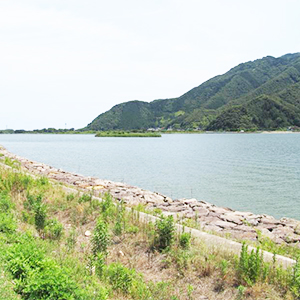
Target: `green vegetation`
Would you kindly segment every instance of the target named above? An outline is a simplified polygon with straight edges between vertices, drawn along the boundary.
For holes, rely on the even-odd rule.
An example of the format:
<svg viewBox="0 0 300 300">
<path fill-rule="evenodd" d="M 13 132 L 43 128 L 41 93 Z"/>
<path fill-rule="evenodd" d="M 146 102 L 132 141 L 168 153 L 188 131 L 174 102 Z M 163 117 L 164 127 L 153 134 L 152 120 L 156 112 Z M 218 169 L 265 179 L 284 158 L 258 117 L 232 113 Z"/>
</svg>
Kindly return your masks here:
<svg viewBox="0 0 300 300">
<path fill-rule="evenodd" d="M 152 102 L 131 101 L 117 105 L 110 110 L 100 115 L 89 124 L 84 130 L 133 130 L 153 128 L 195 130 L 229 130 L 233 131 L 242 130 L 271 130 L 285 128 L 292 126 L 300 127 L 300 53 L 289 54 L 276 58 L 270 56 L 250 62 L 240 64 L 224 74 L 213 78 L 194 88 L 180 97 L 170 99 L 156 100 Z"/>
<path fill-rule="evenodd" d="M 16 130 L 10 129 L 4 130 L 0 130 L 0 134 L 94 134 L 98 131 L 92 130 L 75 130 L 74 128 L 68 129 L 61 129 L 49 128 L 46 128 L 42 129 L 28 130 L 20 129 Z"/>
<path fill-rule="evenodd" d="M 161 218 L 155 223 L 156 235 L 154 241 L 154 247 L 161 251 L 164 250 L 168 249 L 172 246 L 174 239 L 175 234 L 175 230 L 173 216 L 163 217 L 162 215 Z"/>
<path fill-rule="evenodd" d="M 230 256 L 217 249 L 209 249 L 199 241 L 193 239 L 188 232 L 176 233 L 173 217 L 163 217 L 155 223 L 146 224 L 139 220 L 139 212 L 135 209 L 127 210 L 122 202 L 115 203 L 110 194 L 102 195 L 103 201 L 99 202 L 89 194 L 67 194 L 60 185 L 53 185 L 46 177 L 34 178 L 15 169 L 6 169 L 0 167 L 0 299 L 125 299 L 180 299 L 199 299 L 203 294 L 213 299 L 295 299 L 300 297 L 300 271 L 299 262 L 292 270 L 283 270 L 275 265 L 276 255 L 272 264 L 265 263 L 259 249 L 249 253 L 245 244 L 239 258 Z M 141 206 L 140 210 L 147 209 Z"/>
<path fill-rule="evenodd" d="M 117 131 L 101 131 L 96 134 L 96 137 L 161 137 L 161 134 L 157 133 L 149 132 L 135 132 Z"/>
</svg>

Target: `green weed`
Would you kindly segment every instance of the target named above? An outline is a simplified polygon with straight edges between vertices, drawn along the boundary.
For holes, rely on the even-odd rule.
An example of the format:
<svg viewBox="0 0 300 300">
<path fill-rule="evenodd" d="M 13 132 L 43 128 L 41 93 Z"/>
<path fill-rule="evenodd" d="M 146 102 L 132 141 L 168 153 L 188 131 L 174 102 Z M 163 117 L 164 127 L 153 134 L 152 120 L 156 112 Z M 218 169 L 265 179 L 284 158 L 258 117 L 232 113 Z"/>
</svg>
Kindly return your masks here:
<svg viewBox="0 0 300 300">
<path fill-rule="evenodd" d="M 92 251 L 94 256 L 95 256 L 99 253 L 107 254 L 107 249 L 110 241 L 110 237 L 108 232 L 108 228 L 107 224 L 103 221 L 101 217 L 97 218 L 97 223 L 94 229 L 92 240 Z"/>
<path fill-rule="evenodd" d="M 161 217 L 163 218 L 157 220 L 155 224 L 155 233 L 156 235 L 154 241 L 154 247 L 160 250 L 164 250 L 170 247 L 173 243 L 175 235 L 175 227 L 174 223 L 173 216 L 169 216 L 167 217 Z"/>
</svg>

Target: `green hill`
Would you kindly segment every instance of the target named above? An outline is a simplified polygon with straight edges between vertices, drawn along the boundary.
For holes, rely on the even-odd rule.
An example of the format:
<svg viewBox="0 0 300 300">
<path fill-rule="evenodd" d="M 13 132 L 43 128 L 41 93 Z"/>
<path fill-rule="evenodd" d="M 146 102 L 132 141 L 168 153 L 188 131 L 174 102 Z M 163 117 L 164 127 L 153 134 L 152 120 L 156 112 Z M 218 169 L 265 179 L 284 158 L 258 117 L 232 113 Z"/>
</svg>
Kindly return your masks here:
<svg viewBox="0 0 300 300">
<path fill-rule="evenodd" d="M 141 101 L 130 101 L 115 106 L 110 110 L 100 115 L 89 124 L 85 129 L 90 130 L 111 130 L 120 129 L 124 130 L 145 129 L 152 127 L 159 127 L 179 129 L 200 128 L 206 130 L 271 129 L 276 129 L 288 126 L 299 126 L 300 114 L 300 53 L 295 53 L 276 58 L 269 56 L 253 61 L 241 64 L 233 68 L 226 73 L 215 77 L 194 88 L 178 98 L 156 100 L 149 103 Z"/>
</svg>

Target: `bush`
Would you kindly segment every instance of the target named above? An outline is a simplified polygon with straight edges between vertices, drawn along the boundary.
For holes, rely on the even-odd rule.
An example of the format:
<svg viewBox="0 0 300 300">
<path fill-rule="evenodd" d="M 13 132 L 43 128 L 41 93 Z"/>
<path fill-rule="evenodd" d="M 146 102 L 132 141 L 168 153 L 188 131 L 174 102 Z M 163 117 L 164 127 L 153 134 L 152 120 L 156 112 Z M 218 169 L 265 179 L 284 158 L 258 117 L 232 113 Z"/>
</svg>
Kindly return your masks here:
<svg viewBox="0 0 300 300">
<path fill-rule="evenodd" d="M 67 194 L 66 198 L 68 202 L 69 201 L 73 201 L 75 199 L 75 195 L 71 193 L 72 194 Z"/>
<path fill-rule="evenodd" d="M 71 229 L 69 232 L 69 234 L 66 240 L 68 251 L 69 251 L 73 250 L 76 244 L 77 240 L 77 236 L 76 231 L 75 229 Z"/>
<path fill-rule="evenodd" d="M 65 269 L 56 264 L 54 260 L 45 258 L 45 251 L 40 246 L 36 244 L 34 239 L 28 235 L 23 235 L 19 237 L 19 242 L 12 245 L 4 255 L 7 262 L 7 269 L 11 272 L 16 284 L 16 291 L 21 294 L 23 299 L 77 299 L 74 297 L 78 290 L 75 283 L 68 274 L 68 270 Z"/>
<path fill-rule="evenodd" d="M 299 298 L 300 298 L 300 266 L 299 257 L 296 261 L 296 264 L 294 265 L 292 279 L 290 284 L 291 286 L 291 290 L 296 297 Z"/>
<path fill-rule="evenodd" d="M 105 220 L 106 220 L 110 217 L 113 217 L 115 210 L 114 204 L 112 198 L 112 196 L 110 194 L 106 193 L 103 201 L 102 201 L 100 206 L 102 215 Z"/>
<path fill-rule="evenodd" d="M 123 203 L 119 204 L 118 203 L 117 209 L 116 224 L 115 222 L 114 229 L 114 233 L 117 235 L 121 235 L 123 231 L 124 219 L 124 213 L 125 209 L 124 208 Z"/>
<path fill-rule="evenodd" d="M 22 294 L 24 299 L 73 299 L 77 291 L 77 287 L 74 281 L 67 274 L 66 270 L 57 265 L 53 260 L 49 259 L 44 259 L 40 264 L 39 269 L 37 269 L 30 271 L 27 278 L 23 281 L 19 282 L 18 287 Z"/>
<path fill-rule="evenodd" d="M 106 223 L 100 217 L 97 219 L 97 223 L 94 230 L 92 240 L 92 251 L 95 257 L 98 253 L 102 253 L 106 254 L 107 252 L 107 248 L 109 243 L 110 237 L 108 232 L 108 228 Z"/>
<path fill-rule="evenodd" d="M 0 232 L 7 233 L 14 233 L 17 227 L 17 224 L 13 214 L 12 215 L 11 211 L 15 206 L 6 192 L 1 192 L 0 195 Z"/>
<path fill-rule="evenodd" d="M 12 282 L 11 276 L 6 272 L 3 271 L 3 267 L 4 266 L 0 265 L 1 274 L 0 279 L 0 299 L 11 300 L 20 300 L 20 297 L 13 291 L 14 286 Z"/>
<path fill-rule="evenodd" d="M 28 209 L 29 211 L 33 211 L 34 213 L 34 223 L 36 228 L 39 232 L 43 230 L 46 224 L 46 220 L 47 208 L 45 204 L 43 202 L 42 195 L 35 196 L 28 194 L 27 199 L 24 203 L 24 207 Z"/>
<path fill-rule="evenodd" d="M 46 205 L 43 203 L 36 203 L 35 208 L 34 206 L 35 218 L 35 225 L 37 230 L 40 231 L 44 229 L 46 222 Z"/>
<path fill-rule="evenodd" d="M 7 193 L 1 192 L 0 195 L 0 212 L 2 212 L 6 213 L 10 211 L 15 208 L 15 206 L 13 202 L 11 200 Z"/>
<path fill-rule="evenodd" d="M 124 293 L 130 293 L 131 289 L 132 289 L 133 285 L 134 278 L 136 274 L 134 270 L 131 270 L 119 263 L 112 263 L 107 269 L 105 274 L 109 279 L 109 283 L 112 285 L 113 289 L 118 290 Z"/>
<path fill-rule="evenodd" d="M 189 249 L 190 247 L 191 237 L 191 233 L 190 233 L 185 232 L 181 234 L 179 240 L 179 244 L 182 249 Z"/>
<path fill-rule="evenodd" d="M 23 212 L 23 217 L 24 221 L 31 223 L 31 218 L 33 217 L 34 218 L 34 222 L 36 229 L 40 232 L 43 230 L 46 224 L 47 207 L 46 206 L 42 201 L 42 196 L 41 194 L 36 196 L 28 194 L 27 193 L 27 198 L 25 202 L 24 203 L 24 207 L 29 211 L 29 215 L 27 212 L 27 214 Z"/>
<path fill-rule="evenodd" d="M 17 228 L 17 224 L 15 219 L 13 215 L 10 213 L 5 213 L 1 212 L 0 215 L 0 232 L 7 233 L 11 233 L 15 232 Z"/>
<path fill-rule="evenodd" d="M 155 233 L 156 235 L 154 241 L 154 246 L 160 250 L 163 250 L 169 248 L 172 244 L 174 240 L 175 230 L 173 216 L 169 216 L 167 217 L 163 217 L 160 219 L 156 221 L 155 228 Z"/>
<path fill-rule="evenodd" d="M 54 240 L 58 240 L 61 238 L 63 231 L 63 225 L 56 219 L 52 219 L 47 221 L 44 230 L 45 237 Z"/>
<path fill-rule="evenodd" d="M 12 273 L 14 279 L 22 279 L 28 276 L 31 271 L 40 267 L 40 263 L 44 258 L 44 254 L 43 250 L 36 246 L 31 236 L 24 235 L 20 237 L 19 242 L 15 244 L 10 248 L 6 254 L 7 266 L 8 270 Z"/>
<path fill-rule="evenodd" d="M 263 258 L 263 254 L 258 247 L 256 251 L 252 250 L 249 255 L 248 250 L 248 246 L 243 243 L 241 251 L 238 269 L 238 277 L 240 281 L 241 284 L 245 284 L 251 285 L 255 283 L 260 280 L 263 281 L 266 277 L 268 272 L 268 268 L 264 263 Z"/>
<path fill-rule="evenodd" d="M 80 203 L 91 202 L 92 198 L 92 196 L 88 194 L 84 194 L 79 198 L 78 202 Z"/>
<path fill-rule="evenodd" d="M 49 179 L 47 177 L 43 176 L 42 176 L 36 180 L 36 183 L 39 185 L 44 186 L 49 185 Z"/>
</svg>

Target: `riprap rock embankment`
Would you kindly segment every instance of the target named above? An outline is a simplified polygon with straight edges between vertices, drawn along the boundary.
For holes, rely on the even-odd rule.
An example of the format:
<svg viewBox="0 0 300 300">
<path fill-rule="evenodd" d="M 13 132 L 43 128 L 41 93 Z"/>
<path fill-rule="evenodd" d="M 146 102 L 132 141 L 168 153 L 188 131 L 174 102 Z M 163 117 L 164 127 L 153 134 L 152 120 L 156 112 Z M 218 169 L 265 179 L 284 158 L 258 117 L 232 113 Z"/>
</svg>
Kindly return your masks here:
<svg viewBox="0 0 300 300">
<path fill-rule="evenodd" d="M 0 153 L 3 153 L 2 160 L 6 157 L 20 162 L 21 166 L 29 172 L 47 177 L 54 180 L 82 189 L 86 191 L 90 191 L 100 197 L 102 193 L 109 192 L 114 197 L 119 200 L 123 200 L 128 206 L 135 206 L 139 204 L 145 205 L 148 210 L 158 210 L 167 215 L 173 215 L 180 222 L 187 222 L 192 221 L 206 231 L 212 232 L 227 236 L 234 239 L 240 239 L 257 240 L 259 236 L 265 237 L 269 238 L 278 244 L 286 243 L 298 246 L 300 239 L 300 221 L 287 218 L 283 218 L 278 220 L 271 216 L 263 214 L 254 214 L 250 212 L 245 212 L 235 211 L 229 208 L 218 207 L 205 201 L 199 201 L 195 199 L 178 199 L 174 200 L 157 192 L 153 192 L 118 182 L 114 182 L 97 178 L 84 176 L 52 167 L 42 163 L 38 163 L 13 154 L 5 149 L 0 147 Z"/>
</svg>

